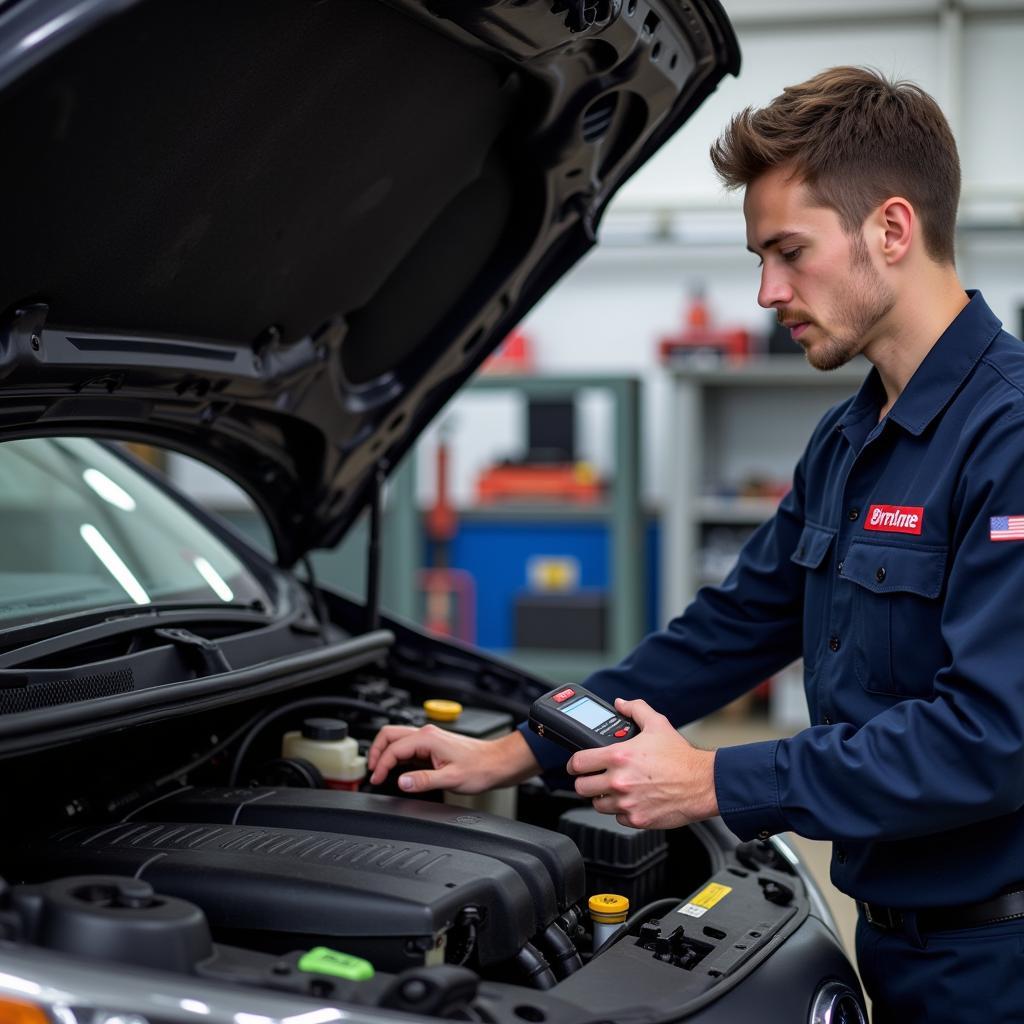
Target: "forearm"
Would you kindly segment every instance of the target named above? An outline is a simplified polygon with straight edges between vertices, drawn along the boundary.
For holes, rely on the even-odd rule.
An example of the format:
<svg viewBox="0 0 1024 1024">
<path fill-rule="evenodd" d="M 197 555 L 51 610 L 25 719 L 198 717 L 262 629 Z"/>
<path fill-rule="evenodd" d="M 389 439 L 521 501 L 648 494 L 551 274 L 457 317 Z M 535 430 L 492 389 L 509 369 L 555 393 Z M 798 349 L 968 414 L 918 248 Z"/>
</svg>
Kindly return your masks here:
<svg viewBox="0 0 1024 1024">
<path fill-rule="evenodd" d="M 487 781 L 486 789 L 502 786 L 515 785 L 532 777 L 540 771 L 540 766 L 531 749 L 521 733 L 516 729 L 509 734 L 492 741 L 488 744 L 485 762 L 482 768 Z"/>
<path fill-rule="evenodd" d="M 698 770 L 695 774 L 695 781 L 693 791 L 691 796 L 692 820 L 703 820 L 719 815 L 719 809 L 715 784 L 715 767 L 716 751 L 698 750 Z"/>
<path fill-rule="evenodd" d="M 724 821 L 741 838 L 789 830 L 812 839 L 866 841 L 906 839 L 953 829 L 1015 811 L 1021 805 L 1024 751 L 1018 739 L 1020 723 L 970 714 L 978 711 L 938 700 L 902 702 L 858 728 L 848 723 L 807 728 L 789 739 L 722 748 L 717 755 L 717 792 Z"/>
</svg>

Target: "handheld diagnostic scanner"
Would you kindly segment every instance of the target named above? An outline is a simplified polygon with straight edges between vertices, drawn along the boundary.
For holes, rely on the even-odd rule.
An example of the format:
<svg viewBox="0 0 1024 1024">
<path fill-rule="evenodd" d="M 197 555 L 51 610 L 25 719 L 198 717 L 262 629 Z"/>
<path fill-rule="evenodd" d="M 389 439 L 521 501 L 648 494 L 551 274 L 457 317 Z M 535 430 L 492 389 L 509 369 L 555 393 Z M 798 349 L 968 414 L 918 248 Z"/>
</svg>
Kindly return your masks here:
<svg viewBox="0 0 1024 1024">
<path fill-rule="evenodd" d="M 531 706 L 528 721 L 529 727 L 540 736 L 553 741 L 572 751 L 609 745 L 628 739 L 637 734 L 635 723 L 619 714 L 610 704 L 580 686 L 556 688 L 536 699 Z"/>
</svg>

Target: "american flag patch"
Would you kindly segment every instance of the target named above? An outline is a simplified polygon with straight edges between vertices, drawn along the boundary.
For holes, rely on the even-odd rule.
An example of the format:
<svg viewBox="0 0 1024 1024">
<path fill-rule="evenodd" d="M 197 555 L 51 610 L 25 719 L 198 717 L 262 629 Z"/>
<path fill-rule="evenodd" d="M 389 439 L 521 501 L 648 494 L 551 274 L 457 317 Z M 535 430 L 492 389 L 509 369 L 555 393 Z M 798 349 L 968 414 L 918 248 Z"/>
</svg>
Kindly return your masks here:
<svg viewBox="0 0 1024 1024">
<path fill-rule="evenodd" d="M 990 541 L 1003 541 L 1024 540 L 1024 515 L 1012 516 L 990 517 Z"/>
</svg>

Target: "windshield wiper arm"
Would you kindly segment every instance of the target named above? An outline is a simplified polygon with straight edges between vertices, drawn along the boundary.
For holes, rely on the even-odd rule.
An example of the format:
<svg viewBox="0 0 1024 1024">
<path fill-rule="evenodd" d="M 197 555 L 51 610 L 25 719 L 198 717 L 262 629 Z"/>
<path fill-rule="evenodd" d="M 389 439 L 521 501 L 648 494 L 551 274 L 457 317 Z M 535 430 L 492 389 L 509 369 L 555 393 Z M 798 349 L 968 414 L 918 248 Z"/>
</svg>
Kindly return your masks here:
<svg viewBox="0 0 1024 1024">
<path fill-rule="evenodd" d="M 103 621 L 68 630 L 68 621 L 50 620 L 51 631 L 56 624 L 60 632 L 48 636 L 36 637 L 17 636 L 21 631 L 13 631 L 7 636 L 0 634 L 0 641 L 17 644 L 0 655 L 0 669 L 9 668 L 114 637 L 153 630 L 166 639 L 178 643 L 179 639 L 163 635 L 187 631 L 171 629 L 198 622 L 235 623 L 248 626 L 270 621 L 270 616 L 245 605 L 233 607 L 222 603 L 217 605 L 191 605 L 171 611 L 159 611 L 150 606 L 133 614 L 106 615 Z"/>
</svg>

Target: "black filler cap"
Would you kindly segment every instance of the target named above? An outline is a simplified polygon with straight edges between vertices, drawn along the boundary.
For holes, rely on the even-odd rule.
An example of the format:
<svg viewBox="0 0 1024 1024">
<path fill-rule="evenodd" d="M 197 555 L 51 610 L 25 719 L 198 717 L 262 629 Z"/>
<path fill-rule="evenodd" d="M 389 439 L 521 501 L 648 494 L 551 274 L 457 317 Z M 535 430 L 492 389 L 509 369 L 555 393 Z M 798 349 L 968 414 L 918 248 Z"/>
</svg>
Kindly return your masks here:
<svg viewBox="0 0 1024 1024">
<path fill-rule="evenodd" d="M 348 726 L 346 722 L 338 719 L 322 717 L 304 719 L 302 730 L 302 737 L 309 739 L 327 741 L 335 741 L 344 740 L 348 735 Z"/>
</svg>

